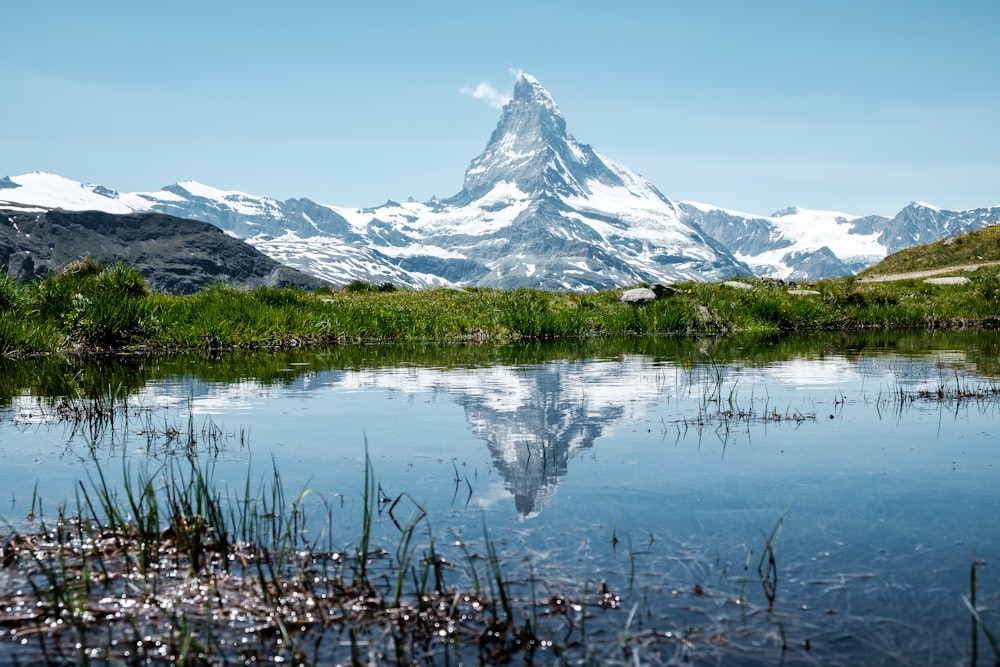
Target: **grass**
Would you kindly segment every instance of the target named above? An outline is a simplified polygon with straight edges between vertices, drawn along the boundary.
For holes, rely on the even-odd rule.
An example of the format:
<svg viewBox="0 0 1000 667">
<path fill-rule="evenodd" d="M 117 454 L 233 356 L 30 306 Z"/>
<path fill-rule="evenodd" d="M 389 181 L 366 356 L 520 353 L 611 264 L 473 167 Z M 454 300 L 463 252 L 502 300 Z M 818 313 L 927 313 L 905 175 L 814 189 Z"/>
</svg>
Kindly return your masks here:
<svg viewBox="0 0 1000 667">
<path fill-rule="evenodd" d="M 442 658 L 455 663 L 508 664 L 512 659 L 557 661 L 582 627 L 588 605 L 578 596 L 556 593 L 547 601 L 537 600 L 534 577 L 528 583 L 511 580 L 503 568 L 506 557 L 484 527 L 480 547 L 466 542 L 442 552 L 430 529 L 424 509 L 406 493 L 388 499 L 382 491 L 366 451 L 359 537 L 338 543 L 330 504 L 306 490 L 289 496 L 275 465 L 264 479 L 230 488 L 215 482 L 213 428 L 197 430 L 190 424 L 152 428 L 153 416 L 139 412 L 150 438 L 163 440 L 156 456 L 134 466 L 122 451 L 120 474 L 94 451 L 89 466 L 94 472 L 75 488 L 75 502 L 63 503 L 50 516 L 36 492 L 25 520 L 0 531 L 0 556 L 5 584 L 0 594 L 0 625 L 6 629 L 2 652 L 19 664 L 219 664 L 268 662 L 278 664 L 439 664 Z M 91 432 L 95 441 L 105 440 L 137 411 L 115 388 L 102 397 L 72 401 L 53 418 Z M 374 527 L 385 520 L 398 530 L 394 543 L 376 544 Z M 603 600 L 617 598 L 604 585 L 590 609 L 617 609 Z"/>
<path fill-rule="evenodd" d="M 887 391 L 880 391 L 875 401 L 875 406 L 880 415 L 884 412 L 900 414 L 909 406 L 915 404 L 935 403 L 956 412 L 963 406 L 974 405 L 984 409 L 988 406 L 995 405 L 1000 398 L 1000 383 L 994 380 L 986 380 L 973 385 L 956 372 L 954 377 L 942 377 L 934 387 L 914 390 L 899 386 Z"/>
<path fill-rule="evenodd" d="M 869 284 L 857 283 L 852 277 L 809 284 L 815 295 L 789 295 L 788 286 L 769 280 L 744 279 L 753 289 L 742 290 L 715 283 L 681 283 L 676 296 L 642 306 L 619 303 L 617 290 L 586 294 L 533 290 L 457 289 L 401 290 L 353 284 L 339 291 L 312 293 L 284 288 L 236 289 L 219 283 L 189 297 L 148 292 L 137 272 L 123 265 L 104 267 L 80 261 L 59 274 L 26 285 L 0 278 L 0 354 L 7 356 L 57 352 L 157 352 L 182 350 L 287 349 L 305 345 L 385 342 L 499 342 L 648 334 L 708 335 L 833 330 L 881 330 L 1000 326 L 1000 267 L 984 267 L 969 275 L 970 285 L 931 285 L 914 280 Z"/>
<path fill-rule="evenodd" d="M 973 556 L 970 568 L 970 592 L 968 597 L 962 595 L 963 603 L 970 612 L 971 620 L 971 662 L 974 666 L 978 664 L 979 642 L 980 631 L 985 636 L 992 652 L 994 660 L 994 665 L 1000 665 L 1000 643 L 983 620 L 977 602 L 977 569 L 986 565 L 985 561 L 977 559 Z"/>
<path fill-rule="evenodd" d="M 244 494 L 224 494 L 212 481 L 212 466 L 185 455 L 156 470 L 124 470 L 124 486 L 117 494 L 108 487 L 103 471 L 89 484 L 81 484 L 74 510 L 62 507 L 51 521 L 39 507 L 32 507 L 32 531 L 11 531 L 3 543 L 3 564 L 24 587 L 0 596 L 0 619 L 16 646 L 29 644 L 46 664 L 120 662 L 209 664 L 266 660 L 294 664 L 325 664 L 344 659 L 361 665 L 360 652 L 381 654 L 380 662 L 405 665 L 442 653 L 483 664 L 503 664 L 516 655 L 553 650 L 554 643 L 515 615 L 513 589 L 504 576 L 495 544 L 485 537 L 485 556 L 469 551 L 466 566 L 489 587 L 464 591 L 444 581 L 448 563 L 437 554 L 432 540 L 419 558 L 413 537 L 421 517 L 404 527 L 393 559 L 368 541 L 378 504 L 366 494 L 364 533 L 353 550 L 333 548 L 331 524 L 310 532 L 304 493 L 289 500 L 276 473 L 257 490 L 248 480 Z M 369 464 L 365 478 L 373 479 Z"/>
</svg>

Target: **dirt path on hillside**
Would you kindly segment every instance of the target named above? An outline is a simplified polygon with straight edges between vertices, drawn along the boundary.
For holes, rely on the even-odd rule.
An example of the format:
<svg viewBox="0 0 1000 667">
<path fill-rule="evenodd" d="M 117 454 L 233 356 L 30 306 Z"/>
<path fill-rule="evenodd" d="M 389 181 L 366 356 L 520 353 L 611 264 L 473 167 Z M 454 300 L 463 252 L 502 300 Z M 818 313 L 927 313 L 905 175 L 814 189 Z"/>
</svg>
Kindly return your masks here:
<svg viewBox="0 0 1000 667">
<path fill-rule="evenodd" d="M 947 273 L 959 271 L 973 272 L 983 266 L 988 266 L 1000 264 L 1000 261 L 992 261 L 976 264 L 960 265 L 930 270 L 892 274 L 872 275 L 859 278 L 857 282 L 861 283 L 894 281 L 898 280 L 922 278 Z"/>
</svg>

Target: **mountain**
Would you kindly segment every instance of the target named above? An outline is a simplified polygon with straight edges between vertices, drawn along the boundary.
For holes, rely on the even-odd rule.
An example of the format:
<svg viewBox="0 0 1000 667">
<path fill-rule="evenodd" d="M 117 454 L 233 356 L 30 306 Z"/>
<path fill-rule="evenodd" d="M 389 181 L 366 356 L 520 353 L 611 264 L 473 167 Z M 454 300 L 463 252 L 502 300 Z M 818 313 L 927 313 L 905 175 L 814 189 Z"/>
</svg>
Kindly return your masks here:
<svg viewBox="0 0 1000 667">
<path fill-rule="evenodd" d="M 892 218 L 790 208 L 763 217 L 710 205 L 670 200 L 644 178 L 575 139 L 567 130 L 566 121 L 551 95 L 531 75 L 521 74 L 484 151 L 469 163 L 462 190 L 450 198 L 421 203 L 388 201 L 371 209 L 328 206 L 303 198 L 282 201 L 185 181 L 154 192 L 121 193 L 100 185 L 84 185 L 55 175 L 38 173 L 0 179 L 0 201 L 68 210 L 94 209 L 117 214 L 147 211 L 208 222 L 247 242 L 275 260 L 337 285 L 356 279 L 416 288 L 440 285 L 542 288 L 579 291 L 605 289 L 644 282 L 723 279 L 740 273 L 804 280 L 851 274 L 901 248 L 1000 223 L 1000 208 L 946 211 L 914 202 Z"/>
<path fill-rule="evenodd" d="M 751 268 L 754 274 L 786 279 L 804 280 L 851 275 L 902 249 L 977 230 L 1000 223 L 1000 207 L 982 208 L 959 211 L 946 211 L 924 203 L 912 202 L 892 218 L 875 215 L 861 217 L 838 212 L 805 210 L 793 207 L 776 212 L 769 217 L 734 212 L 708 205 L 684 202 L 681 208 L 709 234 L 715 237 Z"/>
<path fill-rule="evenodd" d="M 34 174 L 0 181 L 0 200 L 76 209 L 93 208 L 117 213 L 146 210 L 207 221 L 246 240 L 276 260 L 330 281 L 343 283 L 356 278 L 416 287 L 444 284 L 478 286 L 594 290 L 642 282 L 721 279 L 750 270 L 714 239 L 688 220 L 681 208 L 643 178 L 573 139 L 551 95 L 532 77 L 522 74 L 483 153 L 470 163 L 462 191 L 449 199 L 420 203 L 387 203 L 370 209 L 349 209 L 320 205 L 305 199 L 280 201 L 183 182 L 152 193 L 120 193 L 101 186 L 82 186 L 50 175 Z"/>
<path fill-rule="evenodd" d="M 271 286 L 292 286 L 311 290 L 327 285 L 324 281 L 282 265 L 245 243 L 226 234 L 212 224 L 154 213 L 108 213 L 101 211 L 36 210 L 0 207 L 0 259 L 7 275 L 19 280 L 28 280 L 58 271 L 73 261 L 85 256 L 105 266 L 123 260 L 140 272 L 150 288 L 175 293 L 192 293 L 218 281 L 250 287 Z"/>
<path fill-rule="evenodd" d="M 950 269 L 957 270 L 964 268 L 1000 263 L 1000 224 L 952 236 L 934 242 L 907 247 L 894 253 L 862 272 L 861 276 L 879 276 Z"/>
<path fill-rule="evenodd" d="M 915 245 L 931 243 L 947 237 L 970 232 L 1000 223 L 1000 206 L 973 209 L 960 212 L 948 211 L 923 203 L 913 202 L 902 210 L 885 225 L 879 238 L 886 246 L 888 253 L 893 253 Z"/>
<path fill-rule="evenodd" d="M 815 211 L 791 207 L 776 212 L 770 216 L 758 216 L 726 210 L 718 207 L 685 201 L 681 207 L 693 220 L 727 247 L 757 275 L 796 280 L 809 280 L 853 274 L 885 256 L 887 251 L 878 231 L 888 220 L 877 216 L 864 218 L 834 211 Z"/>
<path fill-rule="evenodd" d="M 696 226 L 685 222 L 681 210 L 644 179 L 578 142 L 566 131 L 565 120 L 548 92 L 529 75 L 521 75 L 485 150 L 468 166 L 462 191 L 449 199 L 421 204 L 388 204 L 365 213 L 358 223 L 377 250 L 396 259 L 398 266 L 415 274 L 432 274 L 459 284 L 508 288 L 517 287 L 581 290 L 605 289 L 627 284 L 684 279 L 719 279 L 747 271 L 728 251 Z"/>
</svg>

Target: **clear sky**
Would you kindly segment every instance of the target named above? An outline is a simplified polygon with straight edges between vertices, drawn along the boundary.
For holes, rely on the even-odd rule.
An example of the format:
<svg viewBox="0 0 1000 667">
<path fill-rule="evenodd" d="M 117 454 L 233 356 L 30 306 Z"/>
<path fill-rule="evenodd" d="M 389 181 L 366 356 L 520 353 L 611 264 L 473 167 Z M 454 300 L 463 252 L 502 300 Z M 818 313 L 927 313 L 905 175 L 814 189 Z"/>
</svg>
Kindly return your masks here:
<svg viewBox="0 0 1000 667">
<path fill-rule="evenodd" d="M 789 205 L 859 214 L 893 214 L 914 199 L 954 210 L 1000 204 L 1000 1 L 893 0 L 834 1 L 506 0 L 502 2 L 173 1 L 29 1 L 6 2 L 0 12 L 0 177 L 42 170 L 124 191 L 151 190 L 182 180 L 279 198 L 306 197 L 328 205 L 373 206 L 386 201 L 450 196 L 461 189 L 465 168 L 484 148 L 501 112 L 475 89 L 510 95 L 518 69 L 532 74 L 554 95 L 575 138 L 645 176 L 666 195 L 764 215 Z"/>
</svg>

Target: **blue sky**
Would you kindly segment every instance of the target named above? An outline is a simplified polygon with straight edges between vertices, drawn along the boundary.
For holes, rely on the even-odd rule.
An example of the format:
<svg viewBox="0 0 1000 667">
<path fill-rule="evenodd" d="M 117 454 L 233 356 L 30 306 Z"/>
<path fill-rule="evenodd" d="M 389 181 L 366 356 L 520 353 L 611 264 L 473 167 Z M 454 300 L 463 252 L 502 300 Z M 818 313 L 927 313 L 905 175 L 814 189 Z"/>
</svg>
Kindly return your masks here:
<svg viewBox="0 0 1000 667">
<path fill-rule="evenodd" d="M 485 146 L 501 112 L 467 92 L 484 83 L 509 95 L 518 69 L 532 74 L 552 93 L 576 139 L 645 176 L 666 195 L 765 215 L 789 205 L 862 214 L 893 214 L 914 199 L 955 210 L 1000 204 L 1000 2 L 849 1 L 646 1 L 364 2 L 93 2 L 36 0 L 4 4 L 0 62 L 0 176 L 43 170 L 125 191 L 153 190 L 184 179 L 276 198 L 307 197 L 328 205 L 373 206 L 387 199 L 450 197 L 461 189 L 465 168 Z"/>
</svg>

